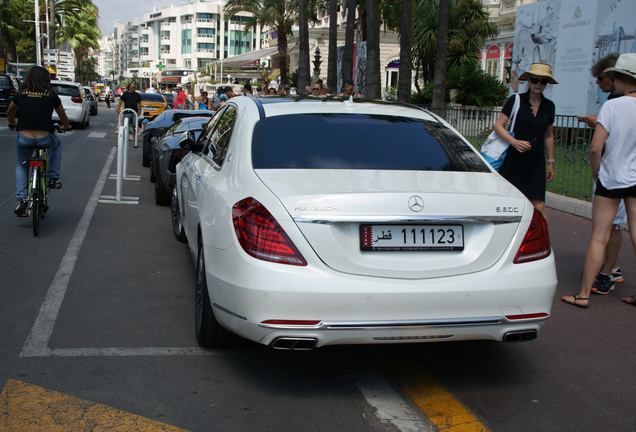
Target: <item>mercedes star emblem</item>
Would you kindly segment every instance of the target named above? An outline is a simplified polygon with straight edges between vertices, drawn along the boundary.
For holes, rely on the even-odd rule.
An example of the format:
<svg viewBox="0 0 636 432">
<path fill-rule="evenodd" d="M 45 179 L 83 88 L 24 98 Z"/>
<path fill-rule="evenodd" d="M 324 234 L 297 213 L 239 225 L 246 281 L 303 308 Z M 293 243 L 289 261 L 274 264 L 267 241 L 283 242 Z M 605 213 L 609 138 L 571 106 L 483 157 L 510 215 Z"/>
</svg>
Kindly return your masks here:
<svg viewBox="0 0 636 432">
<path fill-rule="evenodd" d="M 415 195 L 410 197 L 408 201 L 408 205 L 411 210 L 415 212 L 421 212 L 424 207 L 424 202 L 422 198 L 419 196 Z"/>
</svg>

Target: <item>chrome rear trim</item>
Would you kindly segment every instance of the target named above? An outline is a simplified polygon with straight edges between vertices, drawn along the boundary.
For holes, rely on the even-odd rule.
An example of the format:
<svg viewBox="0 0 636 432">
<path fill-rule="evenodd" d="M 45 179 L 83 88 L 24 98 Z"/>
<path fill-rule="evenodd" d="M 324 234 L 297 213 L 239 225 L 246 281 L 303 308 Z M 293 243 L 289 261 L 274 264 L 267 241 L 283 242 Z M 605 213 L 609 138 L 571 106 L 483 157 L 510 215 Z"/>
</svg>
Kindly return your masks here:
<svg viewBox="0 0 636 432">
<path fill-rule="evenodd" d="M 453 216 L 433 216 L 427 215 L 403 217 L 405 216 L 367 216 L 363 217 L 357 216 L 338 216 L 330 215 L 328 218 L 323 215 L 317 216 L 298 216 L 293 218 L 294 222 L 301 223 L 324 224 L 329 225 L 337 223 L 432 223 L 465 223 L 469 224 L 474 223 L 491 223 L 495 224 L 518 223 L 522 221 L 522 216 L 475 216 L 471 217 Z"/>
<path fill-rule="evenodd" d="M 344 322 L 322 322 L 314 326 L 303 326 L 276 324 L 266 324 L 260 323 L 259 326 L 264 328 L 290 330 L 403 330 L 424 329 L 465 327 L 499 325 L 508 322 L 502 317 L 486 317 L 477 319 L 454 319 L 432 320 L 421 321 L 417 320 L 409 321 L 383 321 L 361 322 L 348 321 Z"/>
</svg>

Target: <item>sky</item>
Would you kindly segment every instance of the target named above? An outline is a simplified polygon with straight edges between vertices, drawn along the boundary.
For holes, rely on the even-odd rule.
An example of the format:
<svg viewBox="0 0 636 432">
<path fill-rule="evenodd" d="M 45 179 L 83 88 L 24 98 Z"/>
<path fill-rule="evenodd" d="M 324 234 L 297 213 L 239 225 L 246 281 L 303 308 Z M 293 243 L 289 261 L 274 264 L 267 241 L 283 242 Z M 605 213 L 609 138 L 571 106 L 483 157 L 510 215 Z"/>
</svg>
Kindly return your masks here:
<svg viewBox="0 0 636 432">
<path fill-rule="evenodd" d="M 140 18 L 145 13 L 151 12 L 154 7 L 161 8 L 169 6 L 171 3 L 175 4 L 179 4 L 181 0 L 139 0 L 135 1 L 127 0 L 93 0 L 93 3 L 98 7 L 100 17 L 98 23 L 103 36 L 110 35 L 113 31 L 113 23 L 116 19 L 121 23 L 125 23 L 131 21 L 135 18 Z"/>
</svg>

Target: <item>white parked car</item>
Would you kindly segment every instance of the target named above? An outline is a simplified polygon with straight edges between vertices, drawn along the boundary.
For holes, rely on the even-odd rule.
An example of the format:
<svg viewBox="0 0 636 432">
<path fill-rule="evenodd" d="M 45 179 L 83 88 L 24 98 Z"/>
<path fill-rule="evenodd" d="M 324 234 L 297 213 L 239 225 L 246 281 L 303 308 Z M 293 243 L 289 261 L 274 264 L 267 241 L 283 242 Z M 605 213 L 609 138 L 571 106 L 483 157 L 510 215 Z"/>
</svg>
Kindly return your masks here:
<svg viewBox="0 0 636 432">
<path fill-rule="evenodd" d="M 177 165 L 171 217 L 176 238 L 188 242 L 196 267 L 196 333 L 199 344 L 210 347 L 229 345 L 237 335 L 279 349 L 307 349 L 332 344 L 369 344 L 467 340 L 521 341 L 534 339 L 550 312 L 557 281 L 546 221 L 520 192 L 490 168 L 464 138 L 437 116 L 415 107 L 396 104 L 336 100 L 238 97 L 230 100 L 212 119 L 195 143 L 188 135 L 181 138 L 182 147 L 193 150 Z"/>
<path fill-rule="evenodd" d="M 84 91 L 82 85 L 77 83 L 62 81 L 51 81 L 51 86 L 60 98 L 63 106 L 68 117 L 74 128 L 83 129 L 89 126 L 90 122 L 90 107 Z M 57 114 L 54 110 L 52 117 L 52 121 L 60 121 Z"/>
</svg>

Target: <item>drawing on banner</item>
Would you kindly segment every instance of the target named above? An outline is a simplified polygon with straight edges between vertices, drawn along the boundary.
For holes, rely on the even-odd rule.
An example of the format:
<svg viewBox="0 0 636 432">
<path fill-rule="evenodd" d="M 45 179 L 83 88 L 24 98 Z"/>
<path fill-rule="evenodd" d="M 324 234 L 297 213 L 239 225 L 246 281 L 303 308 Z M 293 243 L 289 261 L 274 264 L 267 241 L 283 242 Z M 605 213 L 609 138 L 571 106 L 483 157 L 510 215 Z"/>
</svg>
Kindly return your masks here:
<svg viewBox="0 0 636 432">
<path fill-rule="evenodd" d="M 529 69 L 531 63 L 544 63 L 554 66 L 556 55 L 556 49 L 558 30 L 558 15 L 555 11 L 560 10 L 560 0 L 546 2 L 541 2 L 518 9 L 516 19 L 516 30 L 514 52 L 511 62 L 512 66 L 511 75 L 511 85 L 514 91 L 518 91 L 520 74 Z"/>
</svg>

